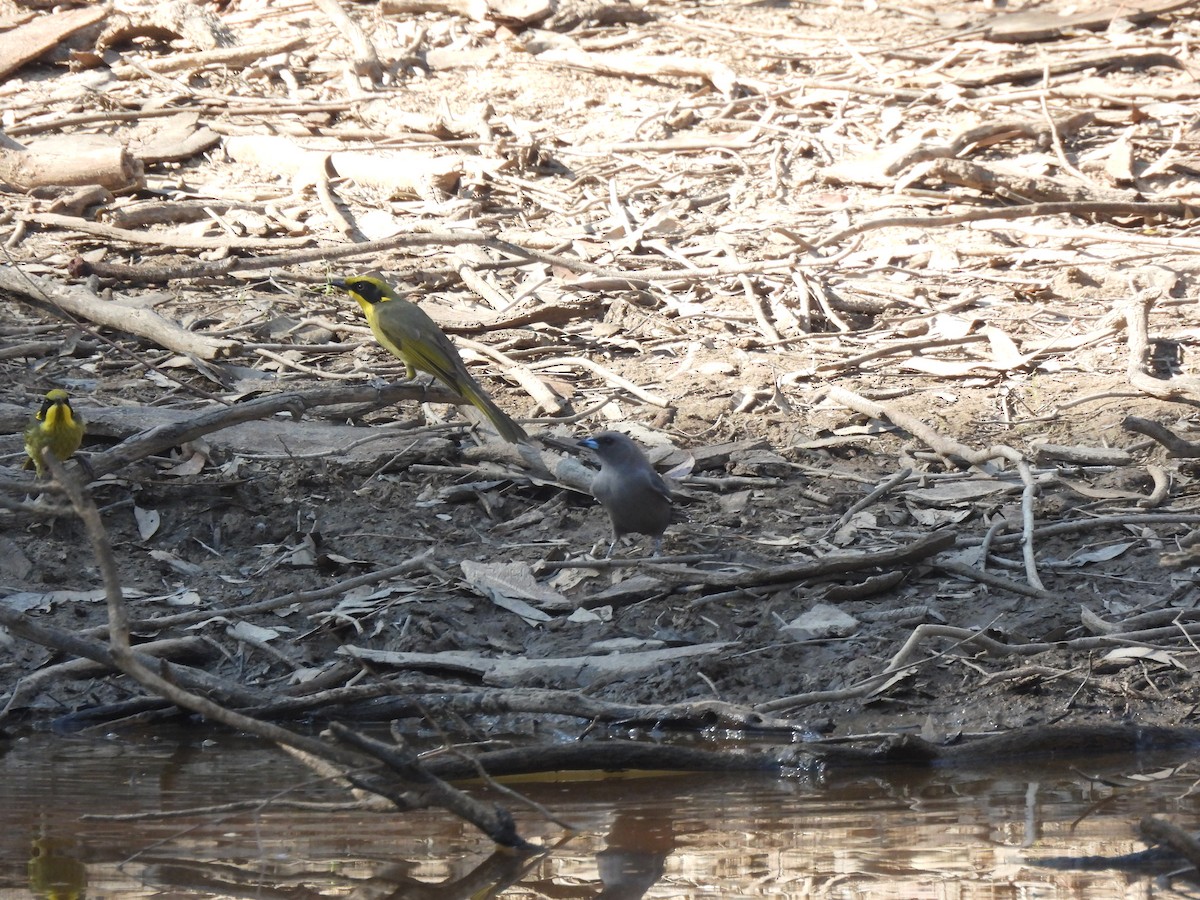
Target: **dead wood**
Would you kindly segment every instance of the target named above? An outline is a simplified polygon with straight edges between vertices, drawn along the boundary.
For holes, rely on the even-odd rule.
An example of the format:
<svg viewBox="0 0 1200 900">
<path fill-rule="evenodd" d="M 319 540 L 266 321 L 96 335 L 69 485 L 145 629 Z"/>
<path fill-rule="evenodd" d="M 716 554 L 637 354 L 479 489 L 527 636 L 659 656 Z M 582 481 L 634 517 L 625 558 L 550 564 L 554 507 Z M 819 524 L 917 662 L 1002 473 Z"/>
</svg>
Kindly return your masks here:
<svg viewBox="0 0 1200 900">
<path fill-rule="evenodd" d="M 145 337 L 158 345 L 205 359 L 215 359 L 231 354 L 238 344 L 232 340 L 211 338 L 191 332 L 149 310 L 101 300 L 89 292 L 18 271 L 10 266 L 0 266 L 0 289 L 32 301 L 55 312 L 60 311 L 90 322 Z"/>
<path fill-rule="evenodd" d="M 733 645 L 726 641 L 682 647 L 626 653 L 540 659 L 498 659 L 480 655 L 455 652 L 435 653 L 410 653 L 376 650 L 350 645 L 342 647 L 340 652 L 354 659 L 389 667 L 466 675 L 479 679 L 488 684 L 525 687 L 541 684 L 583 686 L 601 678 L 630 677 L 659 668 L 667 663 L 720 653 Z"/>
<path fill-rule="evenodd" d="M 306 424 L 289 429 L 282 423 L 265 424 L 260 421 L 286 411 L 297 419 L 307 410 L 347 404 L 382 405 L 408 399 L 454 402 L 468 402 L 451 392 L 404 382 L 384 386 L 350 385 L 269 395 L 196 414 L 155 410 L 147 413 L 149 419 L 160 418 L 162 422 L 132 435 L 112 449 L 93 455 L 89 460 L 91 471 L 95 477 L 117 471 L 133 462 L 192 440 L 246 423 L 258 423 L 255 427 L 234 430 L 226 442 L 230 449 L 257 452 L 289 453 L 293 450 L 323 455 L 347 453 L 354 450 L 354 429 Z M 411 435 L 404 435 L 390 449 L 394 452 L 412 449 L 415 444 Z M 116 416 L 114 420 L 129 421 L 125 416 Z M 385 442 L 382 452 L 389 450 Z"/>
<path fill-rule="evenodd" d="M 28 615 L 0 605 L 0 625 L 4 625 L 13 634 L 25 640 L 61 652 L 93 661 L 112 671 L 120 669 L 117 657 L 109 646 L 101 642 L 79 637 L 74 633 L 40 623 Z M 261 705 L 266 698 L 260 693 L 210 675 L 202 670 L 163 661 L 142 653 L 135 646 L 129 652 L 144 668 L 163 672 L 176 684 L 203 692 L 209 696 L 221 697 L 227 702 L 240 706 Z"/>
<path fill-rule="evenodd" d="M 1086 54 L 1079 57 L 1047 64 L 1042 63 L 1026 66 L 1009 66 L 956 79 L 956 83 L 964 87 L 976 87 L 1059 76 L 1094 68 L 1147 68 L 1157 66 L 1180 68 L 1183 64 L 1173 55 L 1160 52 L 1133 52 L 1107 53 Z"/>
<path fill-rule="evenodd" d="M 185 54 L 177 54 L 157 60 L 142 60 L 121 63 L 113 67 L 114 74 L 124 80 L 139 79 L 151 74 L 163 74 L 172 72 L 198 70 L 210 66 L 247 66 L 263 58 L 298 49 L 307 45 L 308 41 L 303 37 L 292 37 L 286 39 L 251 45 L 216 48 Z"/>
<path fill-rule="evenodd" d="M 28 191 L 53 186 L 71 187 L 82 186 L 98 186 L 112 192 L 132 191 L 144 187 L 144 174 L 141 162 L 130 155 L 118 141 L 98 135 L 76 135 L 43 139 L 30 145 L 13 147 L 9 144 L 0 151 L 0 181 L 20 191 Z"/>
<path fill-rule="evenodd" d="M 1136 416 L 1129 416 L 1123 421 L 1122 426 L 1131 432 L 1143 434 L 1161 444 L 1166 448 L 1168 456 L 1174 458 L 1200 458 L 1200 444 L 1186 440 L 1174 434 L 1171 430 L 1159 423 Z"/>
<path fill-rule="evenodd" d="M 4 77 L 46 53 L 62 45 L 69 37 L 102 21 L 111 13 L 112 7 L 110 3 L 96 3 L 80 9 L 59 11 L 50 15 L 40 16 L 0 35 L 0 79 Z"/>
<path fill-rule="evenodd" d="M 648 570 L 669 579 L 673 578 L 682 583 L 701 584 L 708 588 L 729 589 L 793 583 L 816 578 L 896 565 L 913 565 L 954 545 L 955 537 L 951 531 L 928 535 L 906 545 L 863 553 L 830 553 L 815 561 L 779 566 L 734 574 L 710 573 L 677 569 L 671 566 L 651 564 L 647 566 Z"/>
<path fill-rule="evenodd" d="M 1148 21 L 1164 14 L 1194 6 L 1196 0 L 1151 0 L 1147 2 L 1102 5 L 1086 10 L 1062 12 L 1055 11 L 1028 10 L 1000 15 L 990 20 L 983 28 L 983 35 L 990 40 L 1018 43 L 1053 40 L 1078 30 L 1103 30 L 1119 19 L 1137 23 Z"/>
</svg>

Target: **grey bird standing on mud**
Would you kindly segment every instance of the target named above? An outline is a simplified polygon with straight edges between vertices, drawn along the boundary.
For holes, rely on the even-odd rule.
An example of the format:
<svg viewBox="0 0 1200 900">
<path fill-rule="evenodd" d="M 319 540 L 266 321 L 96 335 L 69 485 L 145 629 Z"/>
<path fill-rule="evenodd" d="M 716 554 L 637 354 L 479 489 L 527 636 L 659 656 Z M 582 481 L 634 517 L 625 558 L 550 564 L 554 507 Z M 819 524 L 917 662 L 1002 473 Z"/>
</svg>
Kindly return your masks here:
<svg viewBox="0 0 1200 900">
<path fill-rule="evenodd" d="M 591 489 L 594 497 L 604 506 L 611 520 L 613 536 L 606 558 L 611 557 L 617 541 L 623 534 L 636 533 L 654 537 L 654 554 L 658 555 L 663 534 L 672 517 L 672 497 L 667 485 L 650 463 L 640 448 L 625 434 L 605 430 L 579 442 L 579 446 L 593 450 L 600 459 L 601 469 L 593 481 Z"/>
</svg>

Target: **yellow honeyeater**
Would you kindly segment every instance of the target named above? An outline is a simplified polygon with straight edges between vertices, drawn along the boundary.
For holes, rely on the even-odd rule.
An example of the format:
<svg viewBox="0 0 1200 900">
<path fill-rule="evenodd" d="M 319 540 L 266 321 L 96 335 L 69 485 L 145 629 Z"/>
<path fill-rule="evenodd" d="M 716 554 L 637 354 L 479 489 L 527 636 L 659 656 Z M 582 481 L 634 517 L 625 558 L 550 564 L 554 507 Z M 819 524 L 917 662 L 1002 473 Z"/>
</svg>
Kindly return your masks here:
<svg viewBox="0 0 1200 900">
<path fill-rule="evenodd" d="M 366 275 L 330 281 L 331 285 L 345 291 L 360 305 L 377 340 L 386 349 L 405 363 L 408 377 L 413 378 L 418 370 L 431 375 L 479 409 L 495 427 L 502 438 L 513 443 L 525 442 L 529 437 L 524 429 L 495 404 L 467 370 L 453 343 L 429 316 L 415 304 L 401 298 L 382 280 Z"/>
<path fill-rule="evenodd" d="M 42 448 L 48 448 L 58 460 L 66 460 L 80 447 L 86 426 L 83 419 L 74 413 L 67 392 L 58 388 L 47 393 L 40 408 L 24 432 L 26 451 L 40 478 L 45 475 L 45 466 L 42 459 Z"/>
</svg>

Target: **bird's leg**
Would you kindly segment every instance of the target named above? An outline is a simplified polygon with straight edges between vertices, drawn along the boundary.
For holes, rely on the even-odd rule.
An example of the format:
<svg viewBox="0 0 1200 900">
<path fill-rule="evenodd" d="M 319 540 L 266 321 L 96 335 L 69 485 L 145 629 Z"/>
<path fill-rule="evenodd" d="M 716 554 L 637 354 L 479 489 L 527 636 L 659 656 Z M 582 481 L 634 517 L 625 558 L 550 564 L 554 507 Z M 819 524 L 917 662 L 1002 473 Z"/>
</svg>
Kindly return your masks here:
<svg viewBox="0 0 1200 900">
<path fill-rule="evenodd" d="M 605 556 L 605 560 L 611 558 L 615 548 L 617 542 L 619 538 L 618 537 L 614 537 Z"/>
</svg>

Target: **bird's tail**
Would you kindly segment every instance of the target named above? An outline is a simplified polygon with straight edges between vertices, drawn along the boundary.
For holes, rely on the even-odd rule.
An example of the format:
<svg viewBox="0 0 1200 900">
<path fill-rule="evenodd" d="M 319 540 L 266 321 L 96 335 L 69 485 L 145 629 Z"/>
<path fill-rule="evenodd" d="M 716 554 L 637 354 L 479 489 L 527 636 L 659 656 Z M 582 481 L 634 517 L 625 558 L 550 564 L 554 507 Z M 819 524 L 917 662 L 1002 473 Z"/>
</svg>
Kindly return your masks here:
<svg viewBox="0 0 1200 900">
<path fill-rule="evenodd" d="M 522 443 L 528 441 L 528 435 L 523 428 L 492 401 L 479 386 L 472 382 L 454 385 L 456 390 L 482 412 L 493 425 L 503 439 L 511 443 Z"/>
</svg>

